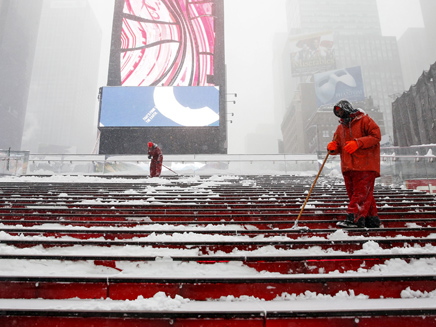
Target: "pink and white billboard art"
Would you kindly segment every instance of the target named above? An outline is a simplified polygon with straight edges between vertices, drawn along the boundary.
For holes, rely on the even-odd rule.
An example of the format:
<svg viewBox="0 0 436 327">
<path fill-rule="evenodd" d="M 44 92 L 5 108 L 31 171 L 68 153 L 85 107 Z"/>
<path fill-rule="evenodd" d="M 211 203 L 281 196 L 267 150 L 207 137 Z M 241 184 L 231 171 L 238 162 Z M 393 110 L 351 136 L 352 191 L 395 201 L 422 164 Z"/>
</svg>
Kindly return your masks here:
<svg viewBox="0 0 436 327">
<path fill-rule="evenodd" d="M 169 0 L 125 0 L 122 24 L 120 58 L 121 86 L 210 86 L 215 84 L 208 82 L 208 75 L 214 75 L 213 68 L 215 39 L 214 22 L 212 14 L 213 2 L 203 1 Z"/>
</svg>

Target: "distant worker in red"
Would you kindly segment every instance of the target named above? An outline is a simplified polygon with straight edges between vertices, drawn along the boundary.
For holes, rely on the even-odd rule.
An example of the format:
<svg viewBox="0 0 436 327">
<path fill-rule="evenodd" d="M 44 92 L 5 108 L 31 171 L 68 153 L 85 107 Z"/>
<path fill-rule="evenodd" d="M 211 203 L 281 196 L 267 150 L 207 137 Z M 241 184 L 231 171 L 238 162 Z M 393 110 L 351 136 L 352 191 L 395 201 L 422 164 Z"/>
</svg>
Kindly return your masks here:
<svg viewBox="0 0 436 327">
<path fill-rule="evenodd" d="M 154 142 L 148 142 L 148 158 L 151 159 L 150 168 L 150 177 L 159 177 L 161 173 L 162 167 L 163 157 L 162 152 L 158 145 L 153 143 Z"/>
<path fill-rule="evenodd" d="M 327 149 L 331 154 L 335 155 L 340 154 L 341 160 L 341 168 L 345 183 L 347 194 L 350 200 L 345 221 L 337 223 L 338 226 L 347 228 L 378 228 L 380 225 L 376 204 L 373 194 L 375 179 L 380 176 L 380 146 L 381 134 L 379 126 L 362 109 L 354 109 L 350 102 L 346 100 L 341 100 L 334 106 L 333 111 L 336 116 L 340 118 L 339 125 L 334 135 L 333 141 L 328 144 Z"/>
</svg>

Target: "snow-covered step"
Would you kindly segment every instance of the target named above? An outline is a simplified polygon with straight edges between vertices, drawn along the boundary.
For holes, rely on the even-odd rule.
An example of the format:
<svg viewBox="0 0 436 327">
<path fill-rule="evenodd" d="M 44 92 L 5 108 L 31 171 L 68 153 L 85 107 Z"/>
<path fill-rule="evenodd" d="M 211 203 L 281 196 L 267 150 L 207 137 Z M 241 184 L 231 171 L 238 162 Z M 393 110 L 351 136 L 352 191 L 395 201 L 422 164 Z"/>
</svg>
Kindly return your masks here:
<svg viewBox="0 0 436 327">
<path fill-rule="evenodd" d="M 270 219 L 266 220 L 251 216 L 251 221 L 244 220 L 230 219 L 211 220 L 207 219 L 201 221 L 189 219 L 157 219 L 151 220 L 149 216 L 139 215 L 60 215 L 47 214 L 43 215 L 35 214 L 14 216 L 16 215 L 3 214 L 0 223 L 5 226 L 35 226 L 48 224 L 52 224 L 91 227 L 101 227 L 105 226 L 124 227 L 135 227 L 155 225 L 156 226 L 175 226 L 174 229 L 192 226 L 202 226 L 207 229 L 211 226 L 222 226 L 223 229 L 227 229 L 231 226 L 242 226 L 241 229 L 246 229 L 269 230 L 273 232 L 276 230 L 287 230 L 287 234 L 292 234 L 292 228 L 298 215 L 284 215 L 282 220 Z M 422 230 L 431 232 L 431 228 L 436 228 L 436 214 L 415 212 L 411 213 L 384 213 L 382 212 L 378 214 L 381 218 L 382 225 L 380 229 L 348 229 L 348 234 L 356 233 L 360 235 L 364 232 L 379 235 L 398 232 L 404 234 L 413 236 L 415 232 L 424 231 Z M 299 221 L 300 226 L 307 225 L 312 233 L 330 233 L 337 229 L 336 223 L 343 219 L 342 215 L 323 213 L 317 213 L 313 215 L 303 212 Z"/>
<path fill-rule="evenodd" d="M 22 300 L 0 300 L 0 326 L 19 326 L 42 325 L 83 326 L 91 324 L 95 326 L 170 326 L 174 325 L 188 327 L 195 326 L 214 327 L 218 326 L 241 327 L 284 326 L 316 326 L 320 327 L 335 326 L 421 326 L 432 327 L 436 326 L 436 301 L 432 298 L 376 299 L 360 298 L 343 292 L 334 297 L 311 294 L 298 298 L 279 299 L 275 301 L 262 301 L 254 299 L 224 299 L 220 301 L 191 301 L 182 297 L 170 298 L 159 292 L 152 298 L 139 298 L 133 301 L 95 300 L 46 300 L 40 299 Z"/>
<path fill-rule="evenodd" d="M 54 195 L 53 192 L 29 194 L 23 193 L 18 190 L 6 193 L 3 190 L 0 194 L 0 199 L 11 204 L 38 203 L 42 201 L 55 203 L 59 202 L 72 203 L 79 203 L 83 201 L 97 200 L 102 205 L 109 202 L 130 203 L 134 204 L 135 200 L 152 202 L 152 200 L 161 202 L 160 205 L 170 205 L 175 200 L 181 203 L 196 200 L 198 205 L 222 206 L 226 204 L 237 205 L 243 207 L 244 203 L 239 202 L 241 198 L 248 200 L 259 206 L 266 205 L 266 200 L 275 199 L 275 204 L 280 204 L 287 203 L 291 204 L 305 199 L 308 190 L 303 190 L 299 193 L 291 194 L 284 192 L 272 192 L 267 190 L 263 190 L 256 193 L 252 193 L 245 191 L 238 194 L 233 193 L 226 195 L 219 192 L 192 192 L 176 193 L 166 190 L 160 193 L 152 193 L 145 191 L 141 192 L 131 189 L 126 189 L 122 191 L 110 193 L 100 193 L 96 190 L 95 193 L 83 194 L 72 192 L 58 192 Z M 434 195 L 423 193 L 401 194 L 384 192 L 386 193 L 375 193 L 374 196 L 377 202 L 386 203 L 420 203 L 427 202 L 434 203 Z M 313 190 L 310 198 L 316 201 L 328 202 L 332 204 L 349 199 L 346 193 L 330 193 L 326 194 L 319 190 Z"/>
<path fill-rule="evenodd" d="M 84 226 L 61 224 L 57 221 L 51 224 L 46 223 L 42 224 L 34 224 L 30 226 L 24 226 L 23 222 L 14 221 L 14 225 L 10 224 L 6 225 L 3 220 L 0 224 L 0 232 L 4 232 L 10 235 L 18 235 L 22 236 L 37 235 L 49 237 L 54 236 L 58 237 L 65 236 L 77 237 L 81 239 L 101 237 L 108 239 L 125 239 L 143 237 L 152 234 L 158 234 L 167 235 L 184 233 L 183 234 L 215 235 L 230 236 L 266 237 L 285 236 L 292 239 L 305 237 L 305 241 L 311 241 L 306 238 L 316 236 L 323 237 L 327 239 L 337 239 L 336 234 L 351 236 L 356 235 L 367 237 L 379 237 L 374 240 L 379 240 L 383 241 L 387 237 L 400 237 L 405 239 L 407 236 L 413 243 L 413 238 L 422 237 L 427 237 L 436 232 L 436 227 L 423 227 L 419 226 L 415 223 L 406 223 L 407 226 L 402 228 L 360 228 L 338 229 L 311 229 L 303 228 L 304 222 L 299 226 L 286 228 L 259 229 L 255 226 L 247 224 L 235 225 L 237 224 L 210 224 L 206 225 L 198 224 L 145 224 L 125 227 L 117 226 L 112 221 L 111 226 L 100 226 L 91 221 Z M 431 237 L 427 240 L 431 242 Z M 393 241 L 388 239 L 385 241 Z"/>
<path fill-rule="evenodd" d="M 135 246 L 172 249 L 176 248 L 187 249 L 196 249 L 201 253 L 214 253 L 219 252 L 230 253 L 236 250 L 253 251 L 268 247 L 285 250 L 290 249 L 305 249 L 315 247 L 322 249 L 349 251 L 349 252 L 359 250 L 368 242 L 375 242 L 380 249 L 400 248 L 409 246 L 413 247 L 436 246 L 436 234 L 428 236 L 428 231 L 411 236 L 394 237 L 400 233 L 383 234 L 384 236 L 373 236 L 369 233 L 363 237 L 351 236 L 343 238 L 334 237 L 333 234 L 320 234 L 297 232 L 291 235 L 285 231 L 276 233 L 243 233 L 236 231 L 209 231 L 203 234 L 196 231 L 137 231 L 111 230 L 89 230 L 79 231 L 69 230 L 37 231 L 31 232 L 21 229 L 12 229 L 13 233 L 7 229 L 2 229 L 4 234 L 0 233 L 0 244 L 22 248 L 35 246 L 54 247 L 89 246 L 113 247 Z"/>
<path fill-rule="evenodd" d="M 310 292 L 327 296 L 333 296 L 344 290 L 357 296 L 374 299 L 379 298 L 402 298 L 412 293 L 436 297 L 436 274 L 422 275 L 399 274 L 395 275 L 374 274 L 364 274 L 302 275 L 288 275 L 230 276 L 204 276 L 188 277 L 183 275 L 179 276 L 168 276 L 163 275 L 158 277 L 128 276 L 124 274 L 97 275 L 91 276 L 38 276 L 26 275 L 22 274 L 17 276 L 6 276 L 0 275 L 0 290 L 1 298 L 18 299 L 67 299 L 72 298 L 91 299 L 134 300 L 141 296 L 145 298 L 152 298 L 157 292 L 162 292 L 171 297 L 181 296 L 188 299 L 197 301 L 216 300 L 225 297 L 250 297 L 270 301 L 283 296 L 294 296 Z"/>
<path fill-rule="evenodd" d="M 146 223 L 181 224 L 190 224 L 194 223 L 201 224 L 250 224 L 254 225 L 258 228 L 288 228 L 292 227 L 298 215 L 297 213 L 291 214 L 287 213 L 279 214 L 259 214 L 247 212 L 244 214 L 230 214 L 214 215 L 198 213 L 184 214 L 162 214 L 158 215 L 150 214 L 126 213 L 122 214 L 115 211 L 108 214 L 84 212 L 85 213 L 56 213 L 49 210 L 44 213 L 29 212 L 13 213 L 2 213 L 0 222 L 16 221 L 16 223 L 39 220 L 45 220 L 48 222 L 59 221 L 102 222 L 106 221 L 113 222 L 114 226 L 118 221 L 141 224 L 141 222 Z M 436 210 L 422 212 L 413 209 L 407 212 L 386 212 L 380 211 L 379 215 L 384 227 L 390 228 L 399 227 L 405 227 L 406 224 L 413 223 L 423 226 L 436 227 Z M 336 223 L 345 219 L 345 213 L 324 213 L 318 209 L 314 212 L 309 210 L 302 213 L 300 220 L 300 224 L 310 224 L 309 228 L 314 229 L 336 228 Z"/>
<path fill-rule="evenodd" d="M 73 192 L 57 192 L 54 194 L 50 190 L 46 193 L 37 192 L 33 194 L 20 193 L 18 189 L 10 192 L 1 191 L 0 196 L 1 199 L 15 204 L 26 203 L 37 203 L 41 201 L 74 203 L 78 201 L 98 199 L 103 203 L 109 201 L 128 202 L 134 200 L 144 200 L 152 198 L 164 200 L 167 199 L 172 200 L 177 199 L 182 202 L 194 199 L 198 199 L 198 205 L 207 204 L 218 206 L 222 205 L 224 201 L 231 204 L 237 204 L 240 198 L 249 199 L 259 205 L 264 205 L 261 201 L 270 198 L 277 198 L 277 203 L 293 203 L 307 196 L 307 190 L 303 190 L 298 193 L 291 194 L 287 192 L 273 192 L 266 190 L 259 191 L 255 193 L 249 191 L 245 191 L 238 194 L 232 193 L 227 195 L 220 192 L 192 192 L 176 193 L 170 190 L 166 190 L 159 193 L 150 193 L 145 190 L 141 192 L 133 189 L 108 193 L 102 193 L 97 191 L 84 194 Z M 378 193 L 374 194 L 375 199 L 381 202 L 412 202 L 416 203 L 425 202 L 434 202 L 434 196 L 430 194 L 422 193 L 402 194 L 390 192 Z M 338 192 L 325 194 L 320 190 L 313 190 L 310 198 L 316 200 L 335 203 L 347 199 L 347 194 Z M 243 202 L 239 204 L 243 207 Z"/>
<path fill-rule="evenodd" d="M 153 219 L 163 219 L 164 217 L 181 218 L 195 217 L 197 219 L 204 220 L 210 217 L 218 217 L 222 219 L 229 219 L 230 217 L 244 219 L 248 219 L 250 215 L 260 217 L 267 217 L 271 219 L 281 219 L 298 215 L 303 204 L 288 205 L 280 207 L 260 208 L 247 206 L 246 208 L 232 208 L 212 209 L 205 207 L 195 207 L 188 203 L 183 207 L 158 207 L 144 203 L 135 207 L 130 205 L 122 206 L 116 204 L 101 206 L 92 202 L 85 205 L 68 205 L 62 204 L 56 205 L 43 203 L 36 205 L 26 205 L 22 207 L 16 207 L 12 208 L 8 207 L 0 208 L 0 214 L 5 217 L 16 217 L 44 215 L 75 216 L 81 215 L 84 216 L 109 216 L 113 215 L 126 216 L 144 216 Z M 424 203 L 426 204 L 402 206 L 386 205 L 379 208 L 378 213 L 397 217 L 406 213 L 417 213 L 434 215 L 436 212 L 434 203 Z M 307 202 L 305 210 L 305 216 L 320 216 L 320 212 L 324 215 L 344 216 L 346 209 L 346 200 L 338 206 L 327 206 L 312 202 Z"/>
<path fill-rule="evenodd" d="M 396 261 L 410 262 L 414 260 L 421 260 L 434 259 L 436 253 L 430 251 L 425 248 L 420 251 L 395 249 L 392 253 L 381 252 L 374 249 L 361 250 L 366 253 L 332 253 L 321 252 L 315 248 L 300 252 L 290 250 L 288 254 L 282 250 L 274 250 L 268 248 L 270 255 L 260 255 L 255 252 L 243 252 L 225 255 L 213 254 L 205 255 L 194 250 L 179 250 L 179 254 L 173 254 L 166 248 L 159 253 L 146 248 L 128 248 L 132 255 L 127 255 L 119 248 L 118 253 L 112 248 L 112 254 L 98 254 L 99 249 L 82 247 L 75 247 L 69 250 L 78 254 L 62 254 L 63 250 L 55 249 L 45 254 L 27 254 L 23 251 L 16 251 L 12 254 L 0 254 L 1 264 L 6 267 L 9 263 L 22 261 L 24 266 L 27 261 L 34 261 L 44 262 L 45 266 L 55 265 L 55 261 L 67 263 L 72 262 L 87 261 L 95 264 L 118 269 L 125 262 L 136 264 L 144 263 L 155 264 L 166 264 L 167 262 L 196 263 L 207 265 L 219 263 L 231 263 L 253 268 L 257 271 L 275 272 L 285 274 L 307 274 L 355 271 L 362 269 L 369 269 L 379 265 L 385 265 L 390 261 Z M 35 252 L 30 248 L 28 252 Z M 429 262 L 432 266 L 435 262 Z"/>
</svg>

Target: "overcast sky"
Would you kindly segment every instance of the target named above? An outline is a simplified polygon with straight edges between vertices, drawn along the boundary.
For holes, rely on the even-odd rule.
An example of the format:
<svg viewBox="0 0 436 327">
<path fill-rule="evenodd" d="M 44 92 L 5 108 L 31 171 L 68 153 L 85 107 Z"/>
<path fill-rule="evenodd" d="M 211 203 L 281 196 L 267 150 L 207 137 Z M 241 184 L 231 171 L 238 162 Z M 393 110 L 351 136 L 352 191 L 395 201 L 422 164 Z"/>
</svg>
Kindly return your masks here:
<svg viewBox="0 0 436 327">
<path fill-rule="evenodd" d="M 286 31 L 285 0 L 224 0 L 225 18 L 225 39 L 228 92 L 237 93 L 236 104 L 228 104 L 228 112 L 233 112 L 232 123 L 228 125 L 229 153 L 234 154 L 254 153 L 246 148 L 247 135 L 251 135 L 248 140 L 259 143 L 259 153 L 277 153 L 277 140 L 282 138 L 279 123 L 282 117 L 276 117 L 270 109 L 274 99 L 272 87 L 273 81 L 272 63 L 273 59 L 273 45 L 274 35 Z M 395 36 L 399 38 L 408 27 L 422 27 L 422 21 L 419 0 L 378 0 L 382 31 L 385 36 Z M 100 81 L 102 86 L 106 84 L 113 10 L 113 0 L 89 0 L 103 29 L 103 47 L 108 50 L 102 52 Z"/>
<path fill-rule="evenodd" d="M 421 10 L 419 0 L 377 0 L 381 22 L 381 26 L 384 36 L 396 36 L 398 40 L 408 27 L 423 27 L 423 23 L 421 15 Z"/>
</svg>

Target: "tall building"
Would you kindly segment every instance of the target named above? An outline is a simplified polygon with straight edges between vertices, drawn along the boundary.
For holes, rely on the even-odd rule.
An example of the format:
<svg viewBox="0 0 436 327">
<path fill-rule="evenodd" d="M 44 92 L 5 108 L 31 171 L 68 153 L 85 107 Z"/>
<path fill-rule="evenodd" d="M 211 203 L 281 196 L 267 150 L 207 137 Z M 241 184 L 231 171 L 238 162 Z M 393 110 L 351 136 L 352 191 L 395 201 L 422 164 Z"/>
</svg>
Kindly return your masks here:
<svg viewBox="0 0 436 327">
<path fill-rule="evenodd" d="M 351 1 L 347 0 L 288 0 L 287 5 L 288 26 L 290 34 L 317 32 L 327 30 L 332 30 L 342 35 L 381 35 L 381 29 L 376 0 L 355 0 Z"/>
<path fill-rule="evenodd" d="M 395 126 L 394 143 L 395 146 L 404 147 L 415 145 L 431 145 L 436 143 L 435 113 L 436 93 L 436 62 L 425 70 L 413 85 L 393 102 L 394 122 Z"/>
<path fill-rule="evenodd" d="M 25 116 L 28 99 L 33 62 L 43 0 L 0 0 L 0 7 L 0 113 L 1 117 L 0 122 L 0 149 L 20 150 Z"/>
<path fill-rule="evenodd" d="M 423 28 L 408 28 L 398 40 L 398 46 L 403 74 L 404 85 L 407 91 L 415 83 L 424 71 L 428 70 L 429 66 L 436 62 L 436 23 L 434 18 L 434 14 L 436 11 L 436 1 L 432 0 L 420 0 L 421 9 L 424 26 Z"/>
<path fill-rule="evenodd" d="M 431 55 L 430 45 L 433 44 L 428 41 L 426 30 L 425 28 L 408 28 L 398 40 L 398 45 L 402 69 L 404 83 L 406 90 L 410 88 L 411 85 L 415 84 L 418 79 L 421 75 L 430 65 L 432 63 L 436 61 L 436 57 Z"/>
<path fill-rule="evenodd" d="M 331 32 L 334 45 L 334 54 L 336 70 L 357 66 L 361 67 L 363 83 L 366 98 L 372 97 L 375 108 L 379 108 L 383 115 L 387 135 L 392 138 L 393 134 L 392 107 L 392 96 L 402 92 L 404 89 L 397 43 L 395 37 L 382 37 L 378 9 L 376 0 L 289 0 L 287 4 L 288 26 L 290 36 L 304 35 Z M 298 78 L 292 78 L 294 87 L 301 82 L 313 81 L 313 74 L 326 70 L 310 72 Z M 303 108 L 315 114 L 318 108 Z M 299 123 L 307 127 L 307 120 Z M 327 134 L 321 130 L 317 130 L 321 135 Z"/>
<path fill-rule="evenodd" d="M 337 49 L 336 53 L 337 65 L 342 68 L 356 66 L 361 66 L 363 78 L 365 93 L 367 97 L 371 97 L 376 107 L 378 107 L 383 114 L 384 124 L 388 135 L 392 138 L 393 134 L 392 102 L 395 95 L 401 93 L 404 89 L 401 65 L 396 38 L 394 37 L 385 37 L 374 35 L 349 36 L 338 36 L 336 41 Z"/>
<path fill-rule="evenodd" d="M 436 11 L 436 2 L 433 0 L 420 0 L 424 28 L 412 28 L 407 30 L 398 41 L 399 46 L 401 61 L 403 67 L 405 84 L 407 89 L 402 95 L 396 98 L 392 105 L 394 114 L 394 145 L 405 148 L 413 145 L 434 144 L 436 139 L 434 109 L 436 100 L 435 98 L 436 54 L 436 23 L 434 19 L 434 14 Z"/>
<path fill-rule="evenodd" d="M 307 153 L 307 146 L 308 140 L 306 132 L 318 134 L 317 126 L 302 124 L 302 122 L 309 122 L 312 111 L 306 109 L 308 108 L 316 108 L 315 88 L 313 83 L 299 83 L 295 92 L 293 101 L 290 108 L 286 112 L 282 120 L 281 129 L 283 137 L 283 147 L 284 153 L 300 154 Z M 287 141 L 292 139 L 292 142 Z"/>
<path fill-rule="evenodd" d="M 97 136 L 98 96 L 99 88 L 98 81 L 99 61 L 101 48 L 102 32 L 94 13 L 86 0 L 44 0 L 33 68 L 31 84 L 23 137 L 22 150 L 29 150 L 33 153 L 91 153 L 95 145 Z"/>
<path fill-rule="evenodd" d="M 403 72 L 404 83 L 407 91 L 413 83 L 414 84 L 425 70 L 436 61 L 436 22 L 434 18 L 434 14 L 436 11 L 436 1 L 432 0 L 420 0 L 421 9 L 424 26 L 423 28 L 408 28 L 398 41 L 398 44 Z"/>
<path fill-rule="evenodd" d="M 422 12 L 424 25 L 428 42 L 429 48 L 429 54 L 432 59 L 431 61 L 432 63 L 436 62 L 436 22 L 435 18 L 436 8 L 436 1 L 432 0 L 420 0 L 421 10 Z"/>
</svg>

